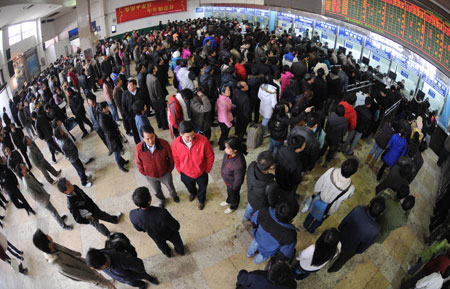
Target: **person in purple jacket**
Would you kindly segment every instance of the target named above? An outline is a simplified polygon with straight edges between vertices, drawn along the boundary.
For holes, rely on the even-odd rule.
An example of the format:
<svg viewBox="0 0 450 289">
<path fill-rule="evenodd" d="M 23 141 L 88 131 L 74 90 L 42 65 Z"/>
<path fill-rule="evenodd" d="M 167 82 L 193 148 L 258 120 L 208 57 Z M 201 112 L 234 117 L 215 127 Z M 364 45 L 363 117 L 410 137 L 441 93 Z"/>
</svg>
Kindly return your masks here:
<svg viewBox="0 0 450 289">
<path fill-rule="evenodd" d="M 238 137 L 230 137 L 224 142 L 225 146 L 225 152 L 221 169 L 221 175 L 227 187 L 227 199 L 219 204 L 222 206 L 231 206 L 224 211 L 227 215 L 228 214 L 234 211 L 238 208 L 240 200 L 240 190 L 243 183 L 246 171 L 246 161 L 244 155 L 247 155 L 247 148 Z"/>
</svg>

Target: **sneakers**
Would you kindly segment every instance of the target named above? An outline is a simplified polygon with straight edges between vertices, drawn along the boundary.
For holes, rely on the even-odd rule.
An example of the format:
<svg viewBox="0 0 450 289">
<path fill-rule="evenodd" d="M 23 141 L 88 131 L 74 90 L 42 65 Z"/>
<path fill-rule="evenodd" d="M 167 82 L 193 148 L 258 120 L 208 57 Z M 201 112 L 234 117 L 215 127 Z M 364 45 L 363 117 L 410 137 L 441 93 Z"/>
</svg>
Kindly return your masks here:
<svg viewBox="0 0 450 289">
<path fill-rule="evenodd" d="M 233 210 L 229 208 L 227 208 L 224 212 L 225 214 L 229 214 L 235 211 L 236 210 Z"/>
<path fill-rule="evenodd" d="M 173 197 L 173 199 L 175 203 L 179 203 L 180 201 L 180 200 L 178 196 L 174 196 L 176 197 Z"/>
<path fill-rule="evenodd" d="M 87 182 L 87 183 L 83 185 L 84 187 L 88 188 L 92 186 L 92 183 L 91 182 Z"/>
<path fill-rule="evenodd" d="M 229 206 L 229 204 L 225 201 L 224 201 L 220 203 L 220 206 L 225 207 L 225 206 Z"/>
</svg>

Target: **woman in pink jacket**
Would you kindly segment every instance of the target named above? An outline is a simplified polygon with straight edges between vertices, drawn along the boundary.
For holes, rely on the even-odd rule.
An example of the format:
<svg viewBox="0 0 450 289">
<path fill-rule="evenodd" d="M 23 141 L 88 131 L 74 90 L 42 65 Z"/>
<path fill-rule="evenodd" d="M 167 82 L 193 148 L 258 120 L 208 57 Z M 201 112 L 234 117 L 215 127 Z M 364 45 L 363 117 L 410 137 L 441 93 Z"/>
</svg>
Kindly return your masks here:
<svg viewBox="0 0 450 289">
<path fill-rule="evenodd" d="M 216 103 L 217 103 L 218 119 L 219 125 L 221 129 L 221 134 L 219 140 L 219 146 L 220 150 L 224 150 L 225 146 L 224 142 L 228 137 L 229 131 L 232 126 L 233 114 L 232 116 L 231 109 L 234 107 L 230 98 L 231 90 L 228 85 L 223 85 L 221 88 L 219 97 Z"/>
<path fill-rule="evenodd" d="M 289 71 L 289 66 L 285 65 L 283 68 L 283 72 L 281 75 L 281 90 L 280 99 L 283 98 L 283 94 L 284 90 L 288 87 L 290 83 L 290 79 L 295 76 Z"/>
<path fill-rule="evenodd" d="M 119 117 L 116 108 L 113 97 L 113 87 L 110 76 L 104 76 L 103 79 L 103 93 L 107 103 L 109 107 L 114 121 L 119 121 Z"/>
</svg>

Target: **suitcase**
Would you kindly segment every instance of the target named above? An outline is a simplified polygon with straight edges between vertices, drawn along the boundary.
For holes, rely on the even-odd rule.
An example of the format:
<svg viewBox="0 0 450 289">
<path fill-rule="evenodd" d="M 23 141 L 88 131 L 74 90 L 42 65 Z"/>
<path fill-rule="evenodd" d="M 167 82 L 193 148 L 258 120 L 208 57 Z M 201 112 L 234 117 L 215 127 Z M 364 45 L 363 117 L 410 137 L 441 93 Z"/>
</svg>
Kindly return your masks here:
<svg viewBox="0 0 450 289">
<path fill-rule="evenodd" d="M 250 148 L 254 149 L 258 147 L 262 144 L 263 140 L 263 133 L 261 124 L 255 123 L 251 123 L 248 128 L 247 135 L 247 147 Z"/>
</svg>

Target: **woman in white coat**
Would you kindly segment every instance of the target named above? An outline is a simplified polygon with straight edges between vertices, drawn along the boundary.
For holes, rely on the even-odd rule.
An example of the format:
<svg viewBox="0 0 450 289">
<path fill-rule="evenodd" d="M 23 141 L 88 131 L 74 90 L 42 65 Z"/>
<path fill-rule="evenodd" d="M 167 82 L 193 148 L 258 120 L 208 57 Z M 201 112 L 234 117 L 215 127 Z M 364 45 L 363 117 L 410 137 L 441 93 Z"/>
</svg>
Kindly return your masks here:
<svg viewBox="0 0 450 289">
<path fill-rule="evenodd" d="M 273 81 L 266 76 L 265 83 L 260 86 L 258 93 L 258 97 L 261 101 L 259 111 L 263 118 L 262 122 L 262 126 L 264 135 L 268 135 L 268 124 L 271 117 L 273 113 L 273 110 L 277 103 L 277 89 L 273 83 Z"/>
</svg>

